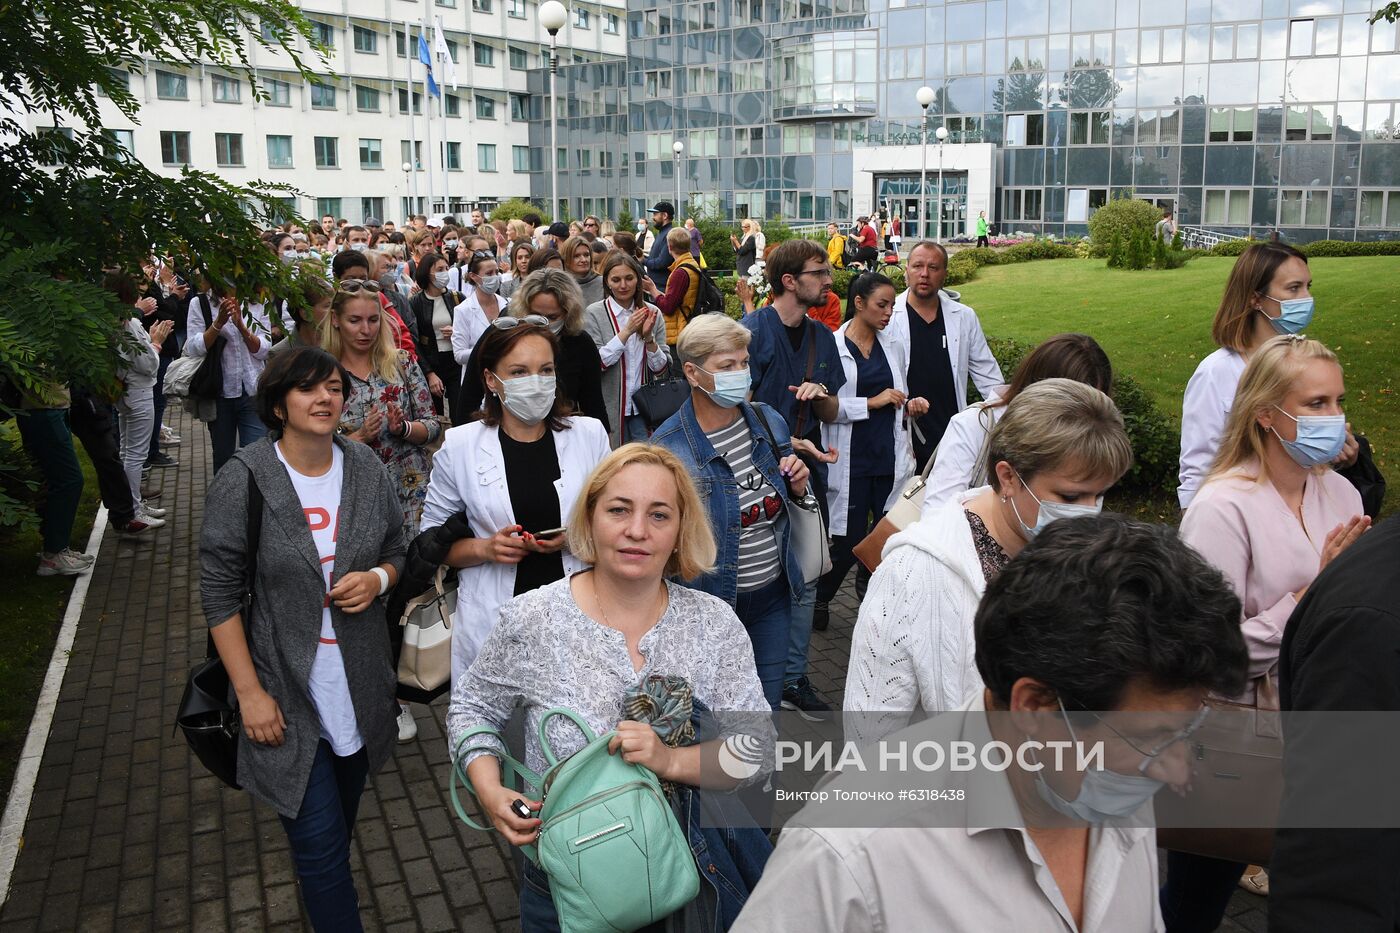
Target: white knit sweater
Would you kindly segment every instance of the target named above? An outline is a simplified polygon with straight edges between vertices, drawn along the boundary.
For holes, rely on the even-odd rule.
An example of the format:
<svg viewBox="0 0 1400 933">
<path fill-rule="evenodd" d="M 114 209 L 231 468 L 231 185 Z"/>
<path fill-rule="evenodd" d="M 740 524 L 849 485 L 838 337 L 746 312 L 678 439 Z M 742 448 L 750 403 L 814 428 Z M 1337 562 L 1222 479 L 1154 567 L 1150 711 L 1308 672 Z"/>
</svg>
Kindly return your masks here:
<svg viewBox="0 0 1400 933">
<path fill-rule="evenodd" d="M 848 737 L 858 742 L 873 742 L 907 725 L 915 709 L 936 712 L 958 709 L 970 694 L 984 686 L 974 664 L 973 619 L 986 584 L 963 505 L 983 491 L 984 487 L 967 491 L 889 539 L 860 609 L 854 632 L 843 709 L 866 713 L 848 718 Z"/>
</svg>

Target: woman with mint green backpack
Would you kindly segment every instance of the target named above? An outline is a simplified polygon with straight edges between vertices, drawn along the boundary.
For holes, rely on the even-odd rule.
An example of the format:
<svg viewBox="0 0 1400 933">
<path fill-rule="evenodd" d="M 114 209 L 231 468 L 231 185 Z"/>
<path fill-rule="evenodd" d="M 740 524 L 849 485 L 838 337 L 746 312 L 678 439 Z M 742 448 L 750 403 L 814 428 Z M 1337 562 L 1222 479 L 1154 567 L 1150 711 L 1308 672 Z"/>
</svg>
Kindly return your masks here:
<svg viewBox="0 0 1400 933">
<path fill-rule="evenodd" d="M 712 929 L 728 929 L 772 850 L 761 831 L 701 830 L 691 794 L 697 788 L 725 791 L 761 779 L 767 768 L 754 764 L 740 780 L 715 762 L 767 760 L 751 749 L 771 747 L 772 725 L 746 630 L 723 599 L 669 581 L 694 578 L 709 568 L 717 552 L 707 517 L 686 469 L 672 453 L 654 446 L 630 443 L 607 456 L 592 473 L 576 503 L 568 526 L 569 550 L 592 567 L 507 602 L 475 661 L 454 687 L 446 723 L 455 763 L 496 831 L 527 853 L 521 888 L 521 926 L 525 933 L 558 929 L 576 918 L 578 878 L 547 875 L 545 853 L 564 844 L 606 864 L 609 856 L 591 846 L 619 845 L 617 858 L 636 857 L 636 842 L 625 837 L 655 830 L 616 823 L 564 842 L 551 836 L 580 831 L 545 805 L 550 792 L 521 794 L 501 779 L 505 750 L 498 738 L 517 702 L 525 708 L 527 769 L 539 776 L 557 765 L 554 793 L 561 793 L 571 756 L 582 751 L 596 759 L 604 735 L 607 754 L 650 771 L 643 782 L 667 787 L 671 813 L 688 815 L 666 832 L 687 841 L 707 883 L 690 902 L 669 904 Z M 646 892 L 645 878 L 610 878 L 622 868 L 602 876 L 596 884 L 625 886 L 607 898 L 664 896 L 668 890 Z M 708 730 L 694 727 L 708 710 L 730 735 L 706 741 Z M 691 858 L 685 855 L 679 868 L 689 874 Z"/>
</svg>

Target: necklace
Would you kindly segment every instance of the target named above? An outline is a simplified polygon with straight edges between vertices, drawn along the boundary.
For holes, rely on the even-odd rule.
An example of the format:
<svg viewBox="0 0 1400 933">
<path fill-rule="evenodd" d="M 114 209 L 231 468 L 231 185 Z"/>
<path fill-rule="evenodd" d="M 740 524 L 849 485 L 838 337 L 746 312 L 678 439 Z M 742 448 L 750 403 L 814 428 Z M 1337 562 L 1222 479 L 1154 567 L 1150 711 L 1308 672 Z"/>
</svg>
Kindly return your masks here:
<svg viewBox="0 0 1400 933">
<path fill-rule="evenodd" d="M 606 612 L 596 581 L 596 576 L 589 579 L 592 586 L 595 603 L 602 618 L 603 623 L 608 627 L 620 632 L 623 630 L 612 624 Z M 655 597 L 652 605 L 655 606 Z"/>
</svg>

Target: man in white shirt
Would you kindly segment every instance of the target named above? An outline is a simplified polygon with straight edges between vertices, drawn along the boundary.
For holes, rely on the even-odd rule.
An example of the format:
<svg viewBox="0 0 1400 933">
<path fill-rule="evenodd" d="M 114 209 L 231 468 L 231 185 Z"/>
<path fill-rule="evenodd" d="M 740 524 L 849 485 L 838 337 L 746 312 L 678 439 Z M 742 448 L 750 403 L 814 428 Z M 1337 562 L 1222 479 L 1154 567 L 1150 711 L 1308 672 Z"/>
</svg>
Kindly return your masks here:
<svg viewBox="0 0 1400 933">
<path fill-rule="evenodd" d="M 936 772 L 839 773 L 822 790 L 938 787 L 962 789 L 961 798 L 887 805 L 863 826 L 849 803 L 811 803 L 790 824 L 734 927 L 736 933 L 926 930 L 1109 933 L 1162 930 L 1151 798 L 1166 784 L 1182 789 L 1191 777 L 1189 742 L 1209 693 L 1232 695 L 1244 685 L 1248 656 L 1238 624 L 1239 603 L 1225 579 L 1167 528 L 1103 515 L 1053 521 L 988 587 L 975 620 L 978 670 L 987 686 L 958 713 L 937 717 L 886 738 L 884 743 L 968 740 L 981 747 L 994 738 L 1015 751 L 1005 771 Z M 1056 767 L 1048 742 L 1103 743 L 1102 760 L 1083 771 Z M 1018 750 L 1030 740 L 1045 744 L 1025 757 Z"/>
</svg>

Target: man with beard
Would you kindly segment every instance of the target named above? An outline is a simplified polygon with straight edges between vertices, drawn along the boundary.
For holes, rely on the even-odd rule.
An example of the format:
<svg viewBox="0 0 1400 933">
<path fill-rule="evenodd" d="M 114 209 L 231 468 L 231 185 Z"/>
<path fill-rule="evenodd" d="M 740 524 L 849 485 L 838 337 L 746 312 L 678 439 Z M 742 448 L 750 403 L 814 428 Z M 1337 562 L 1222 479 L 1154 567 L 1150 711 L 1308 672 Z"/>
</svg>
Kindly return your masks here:
<svg viewBox="0 0 1400 933">
<path fill-rule="evenodd" d="M 940 441 L 952 416 L 967 406 L 967 386 L 969 374 L 985 399 L 1004 384 L 1004 376 L 988 345 L 975 311 L 941 290 L 947 275 L 947 252 L 940 244 L 923 240 L 911 248 L 906 271 L 907 289 L 897 297 L 888 330 L 892 338 L 905 343 L 909 351 L 908 391 L 910 397 L 923 397 L 929 401 L 929 411 L 914 422 L 913 441 L 917 469 L 921 471 Z"/>
</svg>

